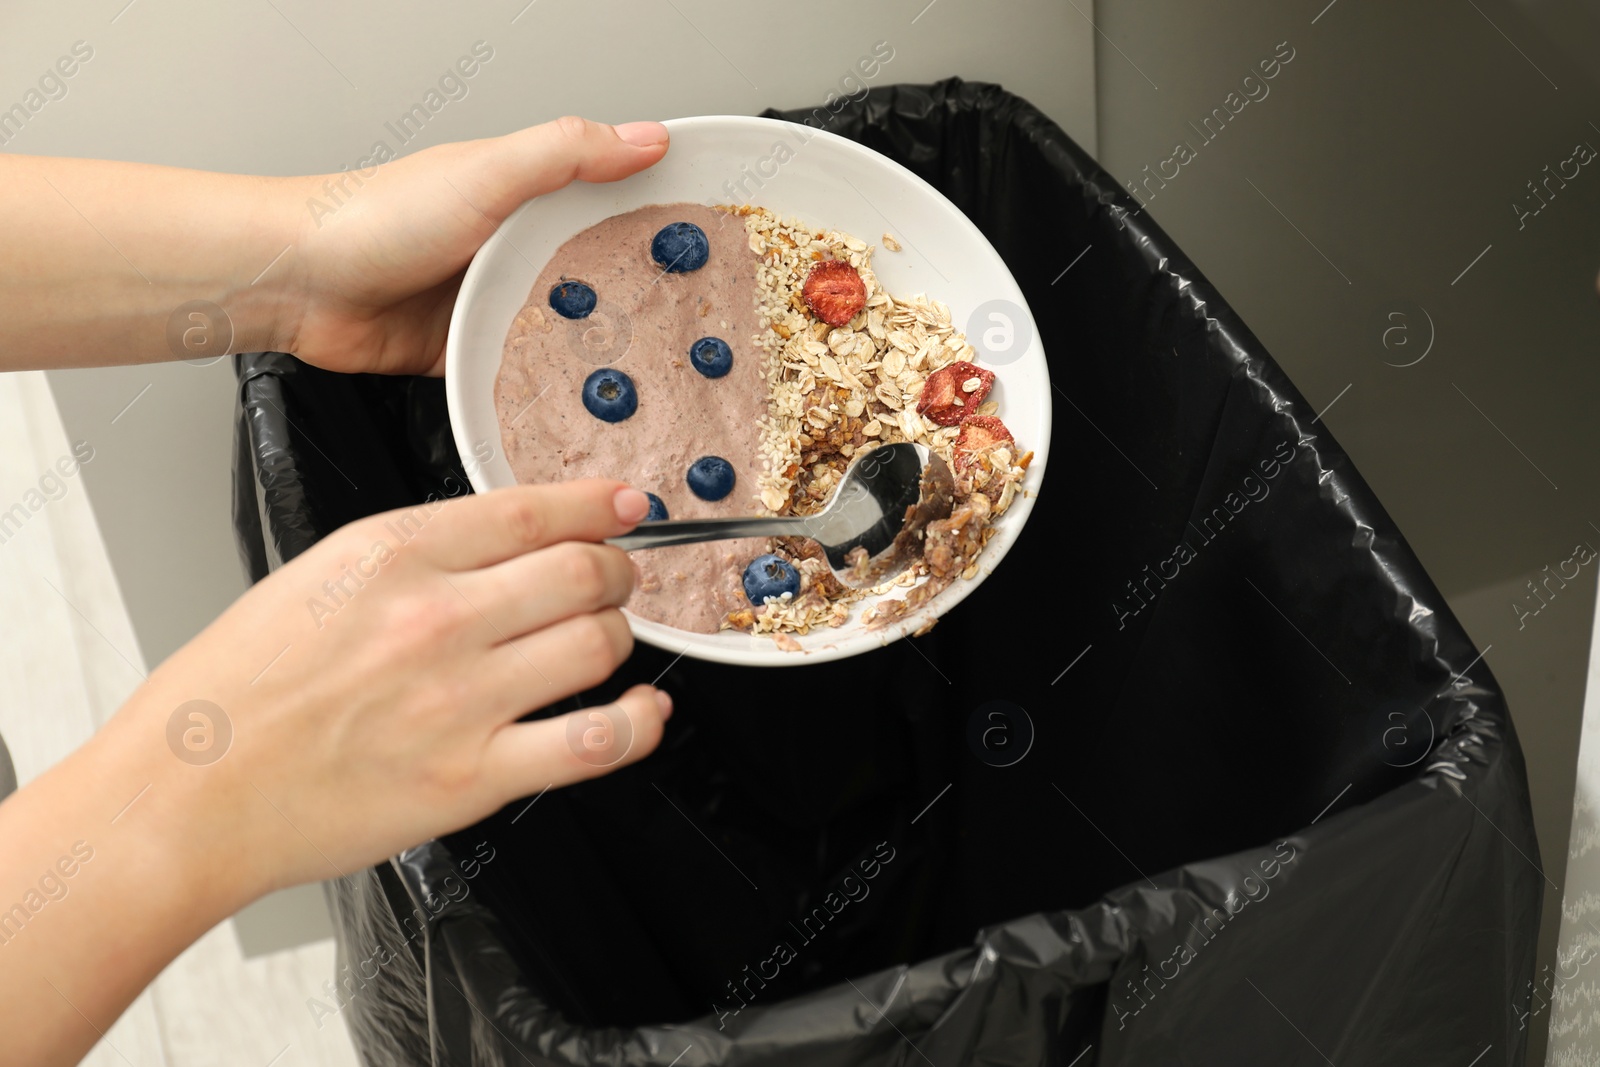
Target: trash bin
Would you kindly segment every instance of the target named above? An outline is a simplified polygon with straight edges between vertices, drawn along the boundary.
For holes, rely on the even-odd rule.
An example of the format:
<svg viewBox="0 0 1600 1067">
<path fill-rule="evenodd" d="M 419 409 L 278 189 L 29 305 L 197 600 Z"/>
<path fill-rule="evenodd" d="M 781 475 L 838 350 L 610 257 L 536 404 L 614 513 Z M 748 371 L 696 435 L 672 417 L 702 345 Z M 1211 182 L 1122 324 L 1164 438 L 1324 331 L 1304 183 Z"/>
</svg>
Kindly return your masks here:
<svg viewBox="0 0 1600 1067">
<path fill-rule="evenodd" d="M 642 645 L 613 680 L 554 711 L 605 701 L 630 684 L 659 679 L 679 708 L 656 755 L 603 779 L 521 800 L 477 825 L 328 886 L 340 942 L 339 973 L 308 1006 L 322 1024 L 347 1023 L 368 1064 L 858 1065 L 1521 1064 L 1526 1041 L 1516 1000 L 1532 974 L 1542 886 L 1521 754 L 1496 682 L 1383 508 L 1264 348 L 1150 216 L 1051 121 L 998 86 L 952 81 L 894 88 L 779 116 L 826 126 L 901 161 L 951 197 L 993 241 L 1025 292 L 1044 337 L 1058 398 L 1051 463 L 1029 526 L 1000 569 L 927 635 L 845 661 L 773 671 L 708 664 Z M 235 525 L 255 580 L 351 518 L 466 490 L 438 381 L 330 375 L 276 353 L 241 355 Z"/>
</svg>

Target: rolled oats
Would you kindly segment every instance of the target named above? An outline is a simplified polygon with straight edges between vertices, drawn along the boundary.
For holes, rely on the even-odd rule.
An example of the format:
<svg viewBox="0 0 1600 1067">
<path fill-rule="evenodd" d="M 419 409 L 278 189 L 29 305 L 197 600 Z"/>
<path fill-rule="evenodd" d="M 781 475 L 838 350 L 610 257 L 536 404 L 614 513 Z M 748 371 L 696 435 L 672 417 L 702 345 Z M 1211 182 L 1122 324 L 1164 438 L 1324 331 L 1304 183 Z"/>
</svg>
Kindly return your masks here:
<svg viewBox="0 0 1600 1067">
<path fill-rule="evenodd" d="M 825 507 L 850 459 L 881 444 L 911 441 L 927 446 L 954 468 L 954 444 L 960 428 L 938 426 L 915 410 L 928 375 L 960 359 L 976 362 L 977 353 L 951 322 L 949 306 L 920 294 L 899 300 L 877 284 L 868 244 L 851 234 L 807 229 L 797 220 L 754 207 L 734 210 L 744 218 L 752 251 L 764 257 L 757 271 L 757 306 L 767 328 L 753 340 L 764 356 L 771 403 L 761 428 L 760 503 L 773 515 L 808 515 Z M 950 518 L 930 525 L 923 558 L 890 582 L 870 590 L 853 590 L 838 584 L 813 540 L 779 538 L 775 549 L 791 559 L 802 574 L 802 595 L 730 614 L 724 626 L 771 636 L 779 648 L 799 650 L 795 636 L 848 623 L 853 603 L 905 589 L 904 597 L 884 599 L 861 617 L 869 627 L 881 626 L 918 609 L 954 581 L 978 574 L 977 555 L 996 530 L 987 523 L 1013 503 L 1033 454 L 1027 453 L 1012 464 L 1010 450 L 992 449 L 957 477 L 958 507 Z M 811 317 L 799 293 L 814 263 L 829 258 L 850 262 L 859 272 L 867 294 L 865 310 L 837 329 Z M 886 232 L 882 247 L 899 252 L 901 243 Z M 988 415 L 999 407 L 991 400 L 975 410 Z M 961 384 L 966 394 L 977 390 L 970 379 Z M 925 633 L 935 620 L 927 619 L 916 632 Z"/>
</svg>

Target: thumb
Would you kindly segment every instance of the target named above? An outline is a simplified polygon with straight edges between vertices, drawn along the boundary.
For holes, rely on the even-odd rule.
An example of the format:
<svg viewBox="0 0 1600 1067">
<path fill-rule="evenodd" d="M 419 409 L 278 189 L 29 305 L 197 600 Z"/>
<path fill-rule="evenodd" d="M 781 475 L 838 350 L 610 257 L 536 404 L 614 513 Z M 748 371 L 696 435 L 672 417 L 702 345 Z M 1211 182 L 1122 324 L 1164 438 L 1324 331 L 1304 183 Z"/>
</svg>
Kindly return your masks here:
<svg viewBox="0 0 1600 1067">
<path fill-rule="evenodd" d="M 669 137 L 666 127 L 656 122 L 632 122 L 615 126 L 570 116 L 477 143 L 481 152 L 479 172 L 470 179 L 477 188 L 476 204 L 487 214 L 499 221 L 528 199 L 562 188 L 575 180 L 609 182 L 625 178 L 658 162 L 667 152 Z"/>
</svg>

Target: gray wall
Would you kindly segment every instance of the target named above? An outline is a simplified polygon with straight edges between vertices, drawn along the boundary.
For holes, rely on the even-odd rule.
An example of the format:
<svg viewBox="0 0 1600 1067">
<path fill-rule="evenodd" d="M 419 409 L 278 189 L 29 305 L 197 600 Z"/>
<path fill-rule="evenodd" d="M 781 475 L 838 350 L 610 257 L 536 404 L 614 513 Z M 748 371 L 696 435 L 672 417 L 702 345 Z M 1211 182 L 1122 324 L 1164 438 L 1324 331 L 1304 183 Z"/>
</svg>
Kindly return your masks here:
<svg viewBox="0 0 1600 1067">
<path fill-rule="evenodd" d="M 1600 23 L 1573 0 L 1513 5 L 1503 0 L 1422 0 L 1396 5 L 1347 0 L 1219 0 L 1183 5 L 1146 0 L 1100 0 L 1100 157 L 1119 180 L 1142 178 L 1186 141 L 1196 154 L 1164 188 L 1151 182 L 1150 212 L 1207 274 L 1317 409 L 1337 401 L 1323 420 L 1393 515 L 1447 598 L 1456 603 L 1504 685 L 1528 755 L 1543 867 L 1555 886 L 1563 882 L 1594 574 L 1586 573 L 1537 616 L 1523 619 L 1511 605 L 1527 579 L 1569 557 L 1579 540 L 1600 546 L 1597 397 L 1600 306 L 1594 290 L 1600 259 L 1600 161 L 1589 164 L 1536 215 L 1520 220 L 1511 205 L 1583 140 L 1600 149 L 1594 84 L 1587 72 L 1600 46 Z M 1270 94 L 1237 108 L 1209 143 L 1194 128 L 1286 40 L 1296 55 L 1267 85 Z M 1547 885 L 1541 964 L 1550 960 L 1561 894 Z"/>
<path fill-rule="evenodd" d="M 1471 4 L 1448 0 L 1381 5 L 1339 0 L 1311 25 L 1328 0 L 1219 0 L 1180 7 L 1148 0 L 1103 0 L 1100 25 L 1128 58 L 1101 45 L 1101 156 L 1119 179 L 1139 177 L 1187 140 L 1198 156 L 1149 201 L 1152 214 L 1199 264 L 1318 408 L 1351 386 L 1326 419 L 1447 594 L 1518 576 L 1567 557 L 1578 538 L 1597 535 L 1588 525 L 1600 475 L 1585 444 L 1600 363 L 1585 357 L 1600 337 L 1595 291 L 1600 167 L 1590 166 L 1520 232 L 1511 205 L 1546 164 L 1557 165 L 1578 141 L 1600 142 L 1586 110 L 1594 84 L 1503 0 L 1477 2 L 1561 88 L 1558 92 Z M 1284 40 L 1296 51 L 1261 101 L 1247 104 L 1208 145 L 1192 129 Z M 1404 321 L 1416 343 L 1427 335 L 1419 304 L 1436 324 L 1436 344 L 1422 363 L 1401 369 L 1422 347 L 1384 348 L 1384 331 Z M 1453 286 L 1452 281 L 1490 245 L 1492 249 Z"/>
</svg>

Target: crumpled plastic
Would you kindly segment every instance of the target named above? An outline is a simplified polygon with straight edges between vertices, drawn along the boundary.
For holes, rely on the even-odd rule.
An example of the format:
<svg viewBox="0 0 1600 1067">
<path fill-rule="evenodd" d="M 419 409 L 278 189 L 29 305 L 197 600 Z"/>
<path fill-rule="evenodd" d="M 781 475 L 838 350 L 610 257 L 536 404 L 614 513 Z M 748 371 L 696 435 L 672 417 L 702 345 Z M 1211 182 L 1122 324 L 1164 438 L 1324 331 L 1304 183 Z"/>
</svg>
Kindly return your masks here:
<svg viewBox="0 0 1600 1067">
<path fill-rule="evenodd" d="M 773 672 L 708 664 L 642 645 L 612 681 L 541 715 L 602 702 L 634 682 L 660 680 L 679 708 L 657 753 L 610 776 L 518 801 L 483 822 L 328 886 L 340 941 L 339 972 L 309 1007 L 325 1025 L 344 1022 L 368 1064 L 511 1065 L 840 1065 L 1521 1064 L 1543 883 L 1520 750 L 1498 685 L 1393 523 L 1304 399 L 1203 275 L 1109 175 L 1040 112 L 996 86 L 949 80 L 771 116 L 813 121 L 900 161 L 944 192 L 983 230 L 1016 275 L 1043 333 L 1057 399 L 1050 468 L 1027 529 L 1001 567 L 928 635 L 845 661 Z M 466 490 L 438 381 L 330 375 L 273 352 L 241 355 L 235 519 L 245 564 L 256 580 L 348 519 Z"/>
</svg>

